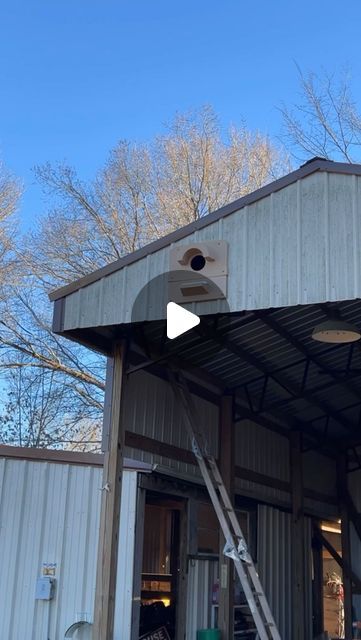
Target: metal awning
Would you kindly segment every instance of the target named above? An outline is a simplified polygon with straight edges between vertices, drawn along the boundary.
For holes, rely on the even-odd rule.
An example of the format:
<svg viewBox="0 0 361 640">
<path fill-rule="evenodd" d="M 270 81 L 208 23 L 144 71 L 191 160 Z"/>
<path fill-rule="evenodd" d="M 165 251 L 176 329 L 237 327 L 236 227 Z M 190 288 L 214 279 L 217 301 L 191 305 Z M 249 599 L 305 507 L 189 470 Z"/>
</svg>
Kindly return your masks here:
<svg viewBox="0 0 361 640">
<path fill-rule="evenodd" d="M 222 393 L 233 393 L 235 397 L 236 419 L 248 418 L 279 431 L 301 428 L 310 446 L 323 447 L 331 442 L 339 449 L 345 450 L 361 444 L 361 342 L 329 345 L 311 339 L 313 328 L 337 308 L 341 318 L 361 327 L 361 300 L 353 300 L 330 305 L 314 305 L 225 315 L 205 316 L 199 327 L 171 342 L 165 340 L 164 322 L 145 323 L 117 330 L 118 335 L 127 335 L 131 343 L 128 373 L 143 367 L 162 377 L 162 362 L 171 361 L 184 370 L 195 392 L 217 402 Z M 146 357 L 147 350 L 159 354 L 155 361 Z M 140 356 L 139 347 L 144 355 Z"/>
</svg>

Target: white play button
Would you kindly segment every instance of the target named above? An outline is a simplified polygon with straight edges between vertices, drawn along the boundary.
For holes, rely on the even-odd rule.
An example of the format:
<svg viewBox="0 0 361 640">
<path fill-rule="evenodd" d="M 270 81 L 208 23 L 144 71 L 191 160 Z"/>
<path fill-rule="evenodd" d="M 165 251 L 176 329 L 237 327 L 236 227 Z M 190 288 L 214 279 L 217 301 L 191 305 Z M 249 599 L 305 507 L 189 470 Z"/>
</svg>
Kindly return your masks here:
<svg viewBox="0 0 361 640">
<path fill-rule="evenodd" d="M 173 339 L 188 331 L 200 323 L 200 318 L 195 314 L 185 309 L 181 306 L 173 302 L 169 302 L 167 305 L 167 336 L 169 339 Z"/>
</svg>

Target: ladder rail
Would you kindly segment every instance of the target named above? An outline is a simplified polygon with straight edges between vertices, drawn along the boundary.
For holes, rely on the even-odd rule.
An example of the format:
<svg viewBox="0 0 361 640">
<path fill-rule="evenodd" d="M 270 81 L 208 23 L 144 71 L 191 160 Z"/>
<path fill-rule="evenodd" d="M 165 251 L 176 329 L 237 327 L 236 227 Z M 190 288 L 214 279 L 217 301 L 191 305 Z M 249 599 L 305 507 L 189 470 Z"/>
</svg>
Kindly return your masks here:
<svg viewBox="0 0 361 640">
<path fill-rule="evenodd" d="M 244 539 L 244 536 L 238 520 L 235 513 L 227 491 L 224 486 L 218 466 L 214 458 L 208 460 L 212 467 L 216 480 L 220 482 L 219 490 L 227 507 L 231 508 L 229 516 L 235 531 L 236 535 L 240 537 L 240 539 Z M 263 603 L 263 607 L 268 618 L 276 627 L 275 622 L 266 597 L 264 595 L 262 586 L 257 572 L 254 567 L 252 561 L 248 567 L 248 572 L 250 573 L 253 584 L 258 593 L 260 598 L 264 598 Z"/>
<path fill-rule="evenodd" d="M 247 549 L 243 533 L 228 493 L 225 487 L 215 459 L 207 451 L 207 445 L 205 436 L 196 419 L 197 413 L 196 407 L 186 382 L 183 377 L 179 376 L 181 387 L 173 371 L 168 369 L 169 377 L 174 394 L 184 409 L 185 423 L 200 470 L 208 491 L 226 542 L 233 551 L 232 558 L 251 613 L 255 623 L 260 640 L 281 640 L 280 636 L 257 573 L 250 556 L 247 551 L 247 557 L 242 558 L 239 551 L 240 542 Z M 222 499 L 225 508 L 221 505 L 217 491 Z M 255 596 L 258 600 L 258 607 Z"/>
<path fill-rule="evenodd" d="M 243 565 L 240 561 L 235 561 L 235 566 L 250 609 L 251 611 L 261 640 L 268 640 L 268 637 L 264 630 L 262 618 L 259 611 L 251 588 L 248 582 L 246 572 Z M 201 469 L 202 474 L 205 480 L 208 491 L 222 529 L 223 534 L 227 542 L 231 544 L 234 548 L 235 545 L 233 536 L 219 503 L 217 494 L 210 477 L 204 461 L 198 459 L 198 463 Z"/>
</svg>

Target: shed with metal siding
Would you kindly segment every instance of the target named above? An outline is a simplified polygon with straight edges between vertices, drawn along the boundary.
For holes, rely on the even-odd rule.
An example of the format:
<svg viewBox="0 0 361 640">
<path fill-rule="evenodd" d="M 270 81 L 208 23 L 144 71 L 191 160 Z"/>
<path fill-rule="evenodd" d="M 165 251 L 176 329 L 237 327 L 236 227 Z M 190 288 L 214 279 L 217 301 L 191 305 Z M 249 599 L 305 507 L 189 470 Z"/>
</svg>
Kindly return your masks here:
<svg viewBox="0 0 361 640">
<path fill-rule="evenodd" d="M 78 620 L 93 621 L 93 616 L 102 475 L 102 456 L 97 456 L 57 452 L 39 452 L 32 450 L 13 450 L 8 447 L 0 447 L 0 599 L 1 605 L 0 638 L 8 640 L 54 638 L 61 640 L 70 626 Z M 125 464 L 122 493 L 122 513 L 119 543 L 120 548 L 117 577 L 115 640 L 122 640 L 128 636 L 131 623 L 135 517 L 137 490 L 137 467 L 144 472 L 150 468 L 137 464 Z M 36 579 L 42 575 L 43 563 L 56 563 L 56 586 L 54 599 L 49 601 L 35 600 Z M 90 627 L 83 626 L 76 637 L 86 640 L 90 637 Z"/>
</svg>

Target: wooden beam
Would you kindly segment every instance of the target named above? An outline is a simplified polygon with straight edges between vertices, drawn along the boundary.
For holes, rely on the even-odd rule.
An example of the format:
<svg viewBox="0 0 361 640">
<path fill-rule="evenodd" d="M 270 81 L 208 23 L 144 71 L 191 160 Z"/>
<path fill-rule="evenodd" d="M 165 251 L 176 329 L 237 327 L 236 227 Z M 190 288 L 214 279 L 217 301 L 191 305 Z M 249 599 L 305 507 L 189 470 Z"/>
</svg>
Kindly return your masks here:
<svg viewBox="0 0 361 640">
<path fill-rule="evenodd" d="M 324 620 L 323 571 L 322 541 L 320 539 L 317 535 L 320 526 L 320 522 L 313 522 L 313 529 L 312 545 L 313 567 L 314 578 L 313 583 L 313 601 L 314 605 L 313 610 L 313 636 L 321 636 L 324 630 Z"/>
<path fill-rule="evenodd" d="M 338 461 L 338 481 L 341 519 L 341 541 L 342 557 L 344 562 L 351 567 L 351 552 L 350 529 L 350 523 L 348 509 L 344 497 L 347 490 L 347 463 L 346 458 L 343 454 Z M 343 572 L 344 605 L 345 625 L 345 638 L 352 638 L 353 633 L 352 624 L 352 581 L 350 573 Z"/>
<path fill-rule="evenodd" d="M 186 622 L 187 600 L 187 588 L 188 566 L 188 556 L 187 552 L 188 548 L 188 528 L 186 503 L 184 501 L 182 508 L 179 512 L 179 557 L 178 568 L 175 568 L 176 580 L 177 586 L 176 590 L 177 596 L 176 623 L 176 638 L 182 639 L 186 639 Z"/>
<path fill-rule="evenodd" d="M 132 432 L 126 430 L 125 435 L 125 445 L 128 447 L 162 456 L 180 462 L 197 466 L 196 459 L 192 451 L 173 445 L 168 444 L 155 439 Z M 290 483 L 237 465 L 234 470 L 235 477 L 267 487 L 271 487 L 275 489 L 288 493 L 292 492 Z M 313 500 L 336 506 L 338 503 L 337 499 L 333 497 L 315 490 L 304 488 L 304 496 Z"/>
<path fill-rule="evenodd" d="M 234 456 L 234 435 L 233 412 L 233 396 L 222 396 L 220 408 L 219 433 L 219 468 L 225 487 L 229 494 L 232 501 L 234 500 L 234 473 L 235 469 Z M 221 636 L 222 640 L 232 640 L 234 629 L 234 565 L 232 560 L 224 556 L 223 552 L 225 540 L 220 530 L 219 578 L 219 596 L 218 619 L 218 627 L 221 632 Z"/>
<path fill-rule="evenodd" d="M 114 345 L 112 375 L 108 376 L 107 385 L 111 387 L 111 409 L 109 439 L 109 448 L 104 455 L 100 525 L 98 548 L 94 620 L 92 632 L 92 640 L 112 640 L 114 628 L 114 617 L 117 559 L 118 548 L 121 493 L 124 441 L 124 426 L 122 422 L 122 409 L 121 404 L 123 388 L 123 374 L 125 359 L 126 344 L 122 342 Z"/>
<path fill-rule="evenodd" d="M 292 625 L 293 631 L 292 636 L 293 640 L 304 640 L 308 635 L 305 618 L 306 607 L 305 594 L 305 546 L 304 523 L 303 484 L 302 441 L 302 434 L 299 432 L 291 432 L 290 439 L 290 458 L 291 480 L 292 524 L 291 574 L 292 578 Z"/>
</svg>

